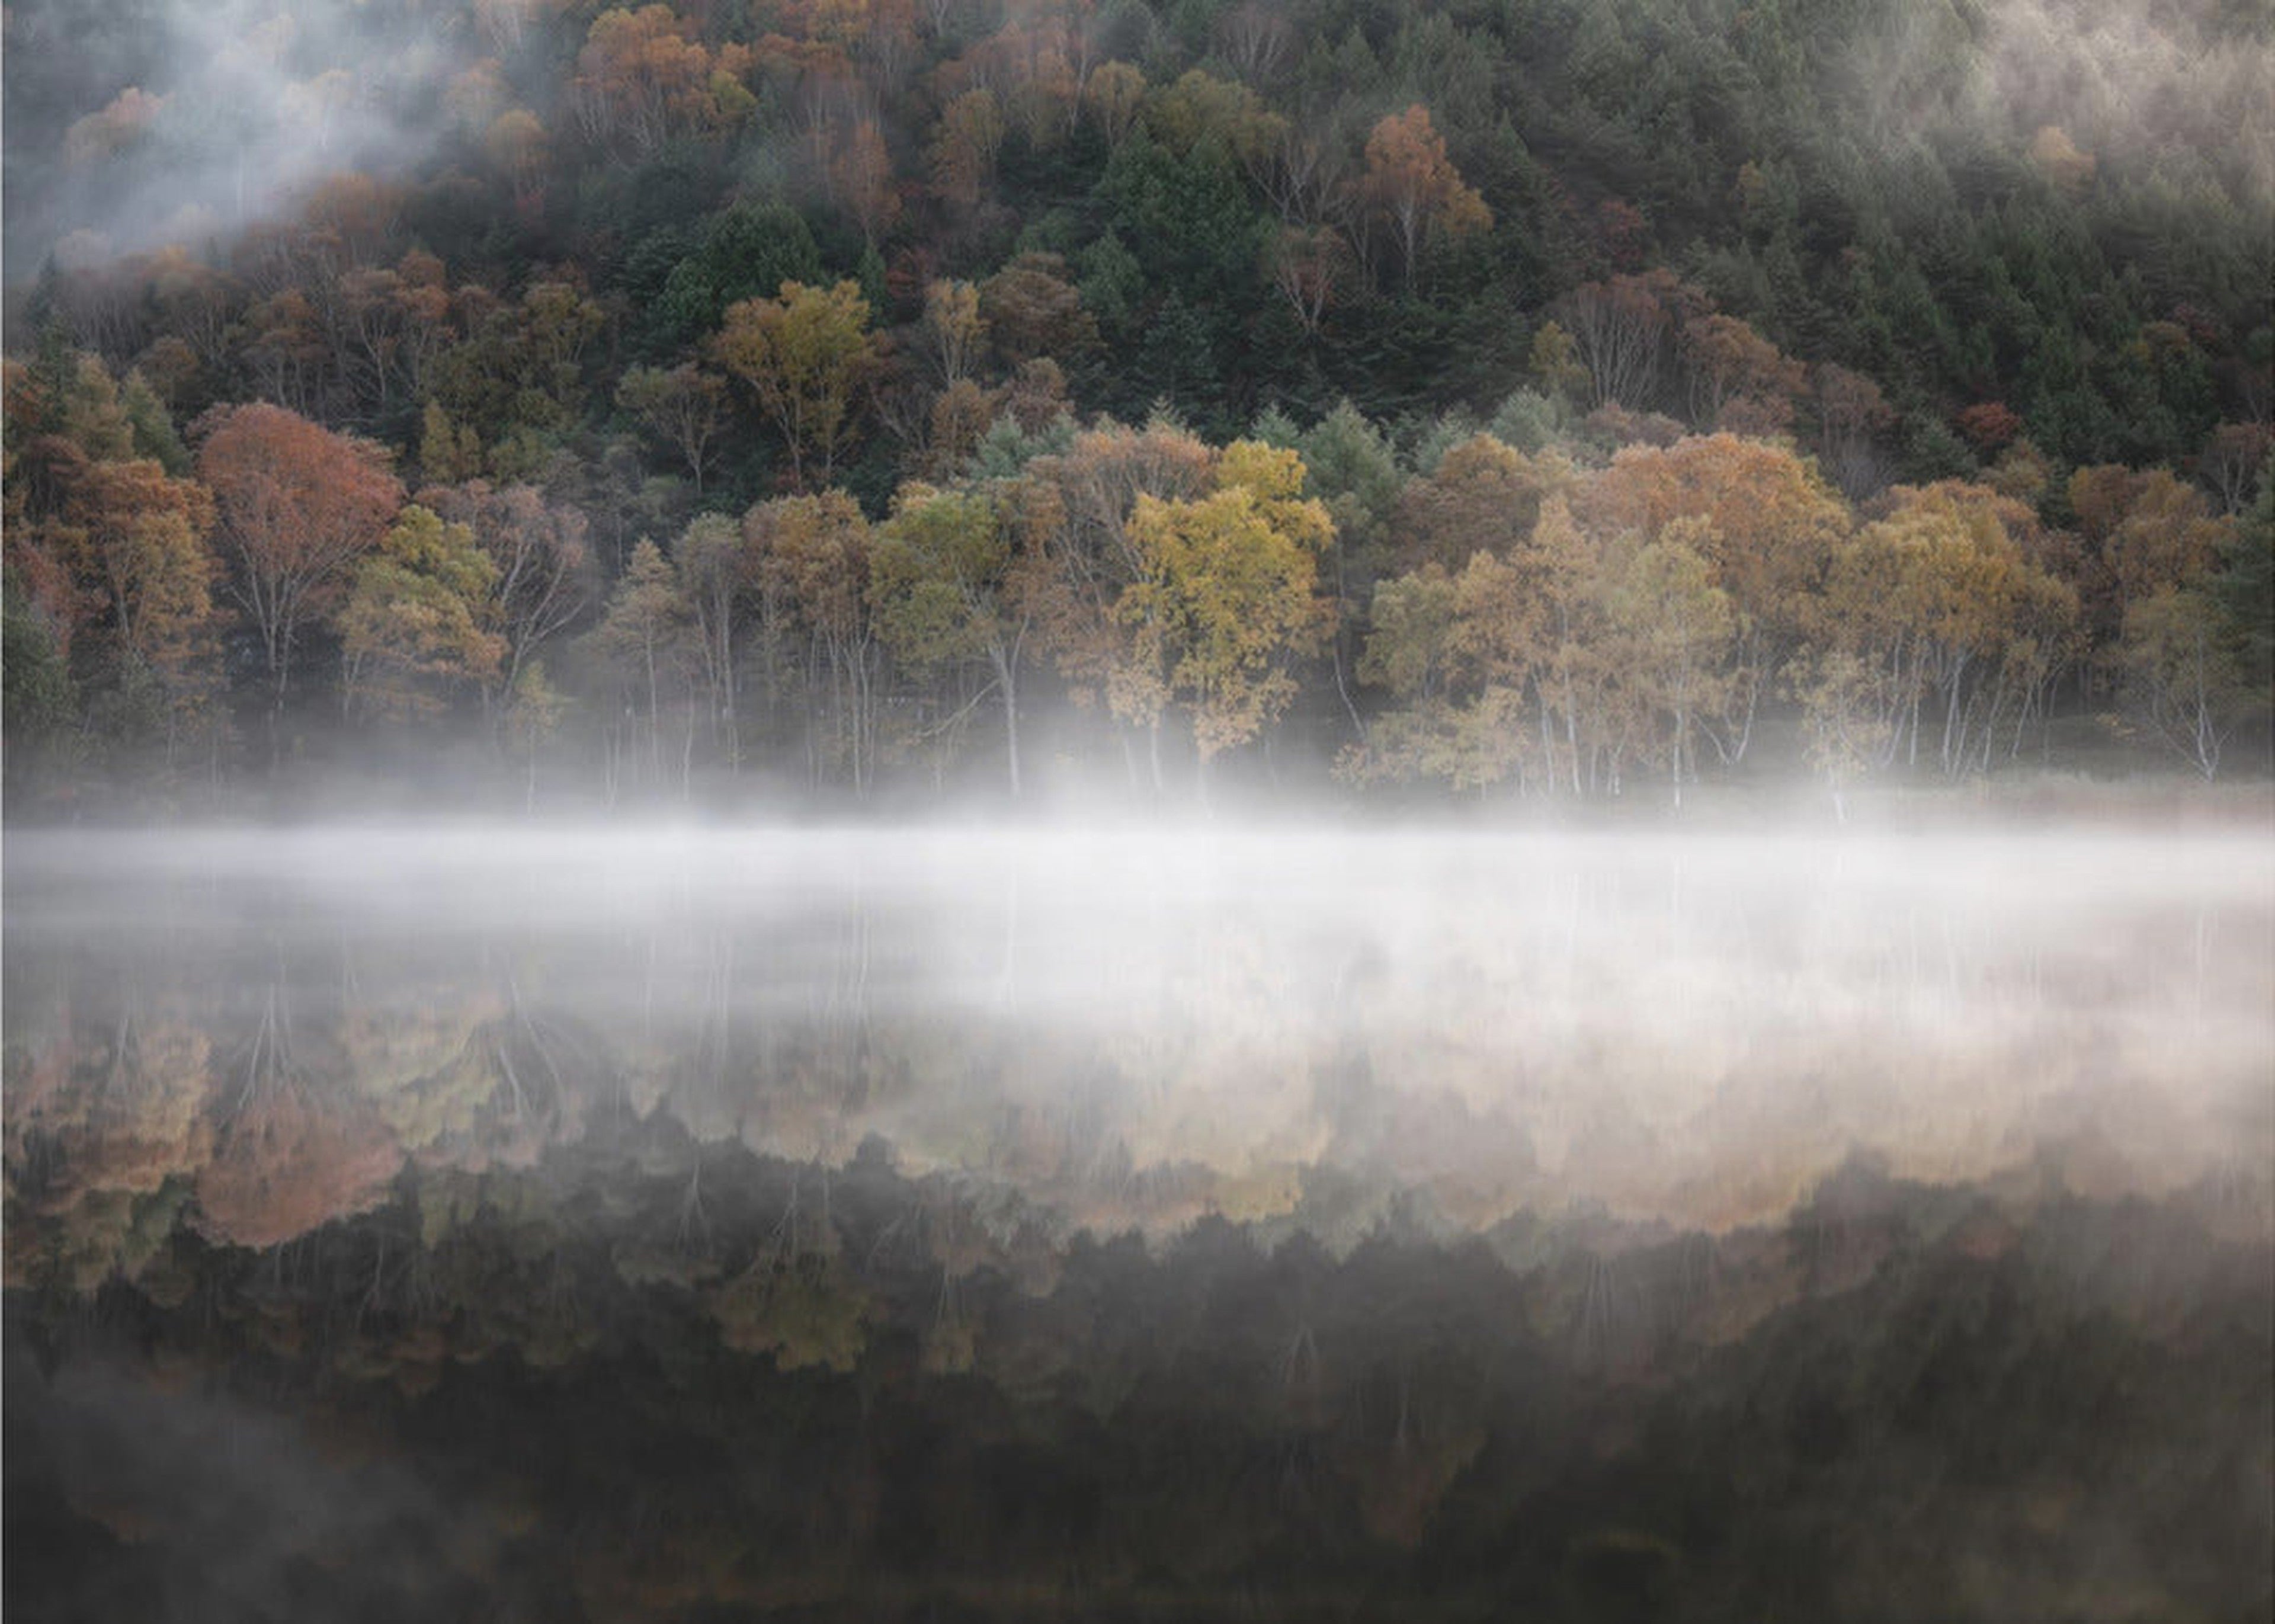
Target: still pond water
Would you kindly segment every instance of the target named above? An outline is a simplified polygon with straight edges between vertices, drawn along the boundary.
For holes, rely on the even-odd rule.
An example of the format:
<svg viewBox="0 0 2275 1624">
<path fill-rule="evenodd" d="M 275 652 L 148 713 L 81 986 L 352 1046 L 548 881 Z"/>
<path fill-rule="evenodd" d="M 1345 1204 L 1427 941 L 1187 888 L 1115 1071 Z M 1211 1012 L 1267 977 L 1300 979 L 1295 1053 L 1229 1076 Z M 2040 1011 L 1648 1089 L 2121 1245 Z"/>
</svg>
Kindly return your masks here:
<svg viewBox="0 0 2275 1624">
<path fill-rule="evenodd" d="M 2275 842 L 2032 831 L 1889 838 L 1213 831 L 336 829 L 151 835 L 21 832 L 5 842 L 6 1593 L 19 1617 L 96 1619 L 1496 1618 L 2266 1616 L 2275 1419 Z"/>
</svg>

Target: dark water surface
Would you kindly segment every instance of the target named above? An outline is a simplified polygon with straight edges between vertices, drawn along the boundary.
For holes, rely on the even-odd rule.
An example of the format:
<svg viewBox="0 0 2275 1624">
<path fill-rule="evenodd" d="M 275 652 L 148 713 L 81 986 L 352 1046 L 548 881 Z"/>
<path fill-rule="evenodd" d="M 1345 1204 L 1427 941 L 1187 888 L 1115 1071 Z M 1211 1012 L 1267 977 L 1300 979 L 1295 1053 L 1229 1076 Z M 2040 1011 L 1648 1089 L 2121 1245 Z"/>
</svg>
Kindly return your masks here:
<svg viewBox="0 0 2275 1624">
<path fill-rule="evenodd" d="M 204 1619 L 2265 1618 L 2275 1598 L 2275 842 L 2040 832 L 1888 838 L 908 831 L 334 832 L 10 835 L 5 845 L 6 1597 L 11 1617 Z"/>
</svg>

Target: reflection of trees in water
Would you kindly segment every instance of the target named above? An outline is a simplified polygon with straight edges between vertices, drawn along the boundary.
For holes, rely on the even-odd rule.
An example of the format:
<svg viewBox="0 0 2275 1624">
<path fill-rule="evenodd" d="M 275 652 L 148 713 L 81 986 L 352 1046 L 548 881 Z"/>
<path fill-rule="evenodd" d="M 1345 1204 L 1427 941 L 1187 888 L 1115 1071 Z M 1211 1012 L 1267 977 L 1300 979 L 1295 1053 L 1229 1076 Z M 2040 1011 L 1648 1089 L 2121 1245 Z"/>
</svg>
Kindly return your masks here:
<svg viewBox="0 0 2275 1624">
<path fill-rule="evenodd" d="M 206 1106 L 211 1084 L 211 1040 L 195 1023 L 179 1018 L 172 999 L 108 980 L 79 986 L 52 1002 L 34 1002 L 19 980 L 11 986 L 6 1073 L 6 1253 L 8 1281 L 87 1292 L 114 1273 L 135 1276 L 158 1250 L 187 1197 L 187 1182 L 213 1152 L 213 1130 Z"/>
<path fill-rule="evenodd" d="M 780 1369 L 791 1371 L 817 1366 L 841 1372 L 852 1371 L 865 1344 L 864 1297 L 833 1255 L 804 1254 L 790 1260 L 759 1261 L 709 1295 L 707 1306 L 719 1326 L 724 1346 L 739 1352 L 770 1354 Z"/>
<path fill-rule="evenodd" d="M 323 1086 L 312 1070 L 314 1035 L 295 1030 L 293 994 L 280 975 L 266 983 L 249 1035 L 224 1072 L 214 1157 L 197 1174 L 195 1190 L 200 1227 L 215 1239 L 253 1247 L 274 1247 L 336 1217 L 365 1210 L 382 1201 L 402 1159 L 401 1148 L 369 1105 L 336 1086 Z"/>
<path fill-rule="evenodd" d="M 637 998 L 609 997 L 604 972 L 589 979 L 594 994 L 576 1009 L 581 1025 L 606 1052 L 618 1099 L 636 1115 L 665 1111 L 704 1143 L 741 1138 L 799 1158 L 842 1160 L 858 1139 L 860 1113 L 896 1087 L 896 1060 L 879 1046 L 868 979 L 868 925 L 859 910 L 823 923 L 831 934 L 815 942 L 800 928 L 762 935 L 722 928 L 644 934 L 636 944 Z"/>
<path fill-rule="evenodd" d="M 822 932 L 648 933 L 625 952 L 489 939 L 442 949 L 389 940 L 297 956 L 291 973 L 232 955 L 166 967 L 92 960 L 50 986 L 26 981 L 11 1003 L 10 1181 L 63 1218 L 75 1190 L 102 1193 L 78 1214 L 90 1259 L 114 1250 L 169 1175 L 193 1184 L 215 1238 L 271 1245 L 383 1198 L 399 1161 L 470 1171 L 532 1164 L 610 1116 L 663 1114 L 699 1145 L 734 1143 L 827 1169 L 845 1164 L 864 1135 L 886 1134 L 914 1168 L 960 1172 L 1014 1187 L 1077 1224 L 1165 1234 L 1208 1212 L 1305 1225 L 1349 1245 L 1398 1188 L 1421 1189 L 1449 1229 L 1487 1230 L 1510 1212 L 1598 1193 L 1629 1212 L 1668 1211 L 1719 1224 L 1782 1210 L 1858 1144 L 1901 1132 L 1919 1155 L 1961 1173 L 2019 1165 L 2052 1143 L 2067 1175 L 2110 1194 L 2140 1186 L 2149 1162 L 2180 1170 L 2200 1159 L 2206 1120 L 2159 1107 L 2130 1054 L 2082 1055 L 2098 1029 L 2014 1025 L 1997 1046 L 1876 1045 L 1858 1030 L 1825 1034 L 1802 1057 L 1764 1051 L 1702 1096 L 1667 1082 L 1599 1031 L 1581 1046 L 1500 990 L 1531 963 L 1529 938 L 1493 950 L 1457 937 L 1419 951 L 1391 932 L 1331 1028 L 1318 1020 L 1314 965 L 1272 956 L 1251 923 L 1203 952 L 1172 1001 L 1137 984 L 1122 1015 L 1077 1020 L 1051 1008 L 1046 953 L 1023 976 L 1024 1015 L 1000 1014 L 1001 947 L 990 937 L 977 1002 L 940 987 L 921 939 L 881 952 L 878 925 L 854 910 Z M 2268 1205 L 2269 1180 L 2238 1147 L 2265 1141 L 2268 1124 L 2244 1113 L 2220 1134 L 2218 1156 L 2243 1224 Z M 717 1256 L 705 1159 L 683 1156 L 673 1250 L 697 1262 Z M 1444 978 L 1419 1035 L 1442 1066 L 1417 1074 L 1401 988 L 1448 955 L 1465 956 L 1472 985 Z M 1628 1316 L 1615 1277 L 1594 1288 L 1599 1327 Z M 1560 959 L 1573 916 L 1561 906 L 1534 928 Z M 1985 1091 L 1985 1057 L 2003 1057 L 2003 1084 Z M 1339 1195 L 1330 1172 L 1372 1194 Z"/>
<path fill-rule="evenodd" d="M 510 1522 L 515 1536 L 421 1554 L 502 1597 L 541 1571 L 569 1575 L 586 1612 L 635 1618 L 856 1592 L 897 1609 L 993 1610 L 1009 1587 L 1040 1586 L 1060 1617 L 1141 1595 L 1197 1616 L 1315 1616 L 1329 1595 L 1384 1616 L 1494 1616 L 1547 1597 L 1571 1616 L 1599 1616 L 1639 1565 L 1680 1575 L 1703 1615 L 1738 1611 L 1767 1583 L 1809 1617 L 1939 1610 L 1954 1561 L 2026 1551 L 2029 1582 L 1978 1616 L 2059 1616 L 2107 1573 L 2111 1537 L 2127 1530 L 2124 1580 L 2151 1611 L 2233 1612 L 2248 1600 L 2259 1530 L 2248 1496 L 2194 1497 L 2264 1468 L 2268 1243 L 2220 1243 L 2209 1226 L 2218 1191 L 2158 1206 L 1924 1188 L 1856 1163 L 1780 1225 L 1708 1239 L 1582 1211 L 1445 1239 L 1420 1204 L 1387 1214 L 1345 1250 L 1211 1219 L 1157 1246 L 1070 1233 L 1000 1185 L 950 1174 L 906 1177 L 874 1141 L 830 1173 L 691 1137 L 670 1117 L 595 1110 L 532 1167 L 412 1165 L 391 1203 L 257 1255 L 170 1235 L 163 1261 L 196 1282 L 178 1310 L 152 1301 L 124 1318 L 148 1355 L 189 1371 L 259 1372 L 252 1386 L 314 1428 L 352 1419 L 368 1447 L 416 1463 L 476 1525 Z M 701 1258 L 679 1244 L 690 1178 L 699 1178 L 707 1233 Z M 1875 1598 L 1845 1589 L 1856 1565 L 1889 1576 Z"/>
<path fill-rule="evenodd" d="M 174 1186 L 172 1205 L 193 1192 L 199 1223 L 214 1240 L 268 1248 L 385 1200 L 404 1157 L 478 1169 L 498 1160 L 526 1165 L 562 1133 L 576 1101 L 561 1069 L 578 1040 L 524 1002 L 510 969 L 492 978 L 442 975 L 306 949 L 291 956 L 279 941 L 258 962 L 235 953 L 160 962 L 84 960 L 61 967 L 52 984 L 11 987 L 7 1168 L 11 1202 L 33 1225 L 11 1235 L 11 1256 L 29 1264 L 30 1248 L 76 1247 L 86 1255 L 66 1273 L 90 1268 L 107 1251 L 123 1269 L 122 1232 L 162 1220 L 136 1209 Z"/>
<path fill-rule="evenodd" d="M 676 891 L 621 915 L 533 925 L 505 910 L 458 931 L 413 891 L 382 921 L 320 910 L 241 948 L 241 920 L 177 920 L 165 944 L 76 946 L 76 971 L 11 964 L 11 1182 L 134 1158 L 130 1146 L 16 1131 L 66 1108 L 42 1101 L 48 1077 L 87 1097 L 67 1109 L 102 1116 L 101 1061 L 164 1026 L 226 1074 L 151 1110 L 149 1152 L 223 1206 L 216 1235 L 281 1240 L 385 1193 L 388 1145 L 421 1167 L 528 1165 L 608 1117 L 668 1115 L 697 1141 L 840 1167 L 870 1133 L 888 1137 L 910 1166 L 1010 1183 L 1077 1224 L 1166 1235 L 1206 1213 L 1321 1226 L 1349 1245 L 1396 1189 L 1421 1190 L 1448 1227 L 1485 1231 L 1513 1213 L 1599 1198 L 1621 1212 L 1722 1227 L 1776 1216 L 1861 1145 L 1924 1175 L 1965 1180 L 2026 1166 L 2050 1144 L 2081 1189 L 2158 1192 L 2226 1166 L 2247 1214 L 2275 1192 L 2255 1160 L 2275 1127 L 2238 1098 L 2264 1076 L 2266 952 L 2243 933 L 2262 908 L 2122 895 L 2107 916 L 2058 894 L 2017 921 L 2000 917 L 1992 855 L 1963 842 L 1932 847 L 1932 866 L 1843 877 L 1841 852 L 1802 851 L 1795 876 L 1756 890 L 1760 855 L 1575 844 L 1553 861 L 1518 843 L 1437 856 L 1392 844 L 1382 875 L 1334 873 L 1372 911 L 1257 847 L 1254 873 L 1163 861 L 1148 881 L 1098 885 L 1058 868 L 916 871 L 888 884 L 690 868 Z M 682 1160 L 678 1252 L 710 1259 L 715 1192 L 700 1158 Z M 278 1182 L 268 1220 L 247 1211 L 298 1146 L 332 1176 Z M 159 1186 L 105 1174 L 111 1233 Z"/>
<path fill-rule="evenodd" d="M 830 890 L 754 918 L 699 909 L 606 932 L 388 932 L 255 943 L 9 953 L 6 1320 L 44 1348 L 101 1349 L 144 1383 L 229 1389 L 443 1486 L 457 1535 L 395 1552 L 540 1616 L 672 1617 L 871 1600 L 886 1613 L 1290 1617 L 1599 1617 L 1655 1595 L 1674 1616 L 1747 1616 L 1771 1593 L 1798 1616 L 2081 1616 L 2113 1585 L 2157 1615 L 2264 1615 L 2271 1299 L 2267 1107 L 2164 1085 L 2193 1058 L 2245 1072 L 2265 1032 L 2236 1026 L 2267 961 L 2218 914 L 2199 956 L 2193 914 L 2149 909 L 2140 941 L 2187 962 L 2182 988 L 2120 962 L 2058 905 L 2010 939 L 1939 892 L 1848 917 L 1792 890 L 1726 907 L 1712 865 L 1679 878 L 1577 875 L 1508 910 L 1387 910 L 1357 950 L 1341 914 L 1297 928 L 1239 906 L 1078 919 L 1031 884 L 1013 918 Z M 158 1514 L 105 1560 L 196 1564 L 199 1525 Z M 303 1561 L 316 1613 L 367 1592 L 368 1552 Z M 1946 1188 L 1850 1151 L 1891 1130 L 1924 1159 L 1999 1178 Z M 2159 1012 L 2194 1020 L 2191 1055 L 2147 1055 Z M 1985 1023 L 1931 1043 L 1922 1023 L 1972 1009 Z M 1854 1017 L 1837 1033 L 1803 1024 L 1820 996 Z M 1959 1569 L 1999 1575 L 1974 1603 L 1951 1601 Z"/>
<path fill-rule="evenodd" d="M 479 972 L 462 980 L 396 982 L 343 1008 L 340 1023 L 347 1086 L 371 1101 L 406 1152 L 419 1160 L 479 1170 L 490 1164 L 527 1165 L 572 1124 L 579 1103 L 563 1070 L 577 1065 L 582 1046 L 578 1033 L 525 1000 L 511 963 L 492 963 L 487 954 Z"/>
</svg>

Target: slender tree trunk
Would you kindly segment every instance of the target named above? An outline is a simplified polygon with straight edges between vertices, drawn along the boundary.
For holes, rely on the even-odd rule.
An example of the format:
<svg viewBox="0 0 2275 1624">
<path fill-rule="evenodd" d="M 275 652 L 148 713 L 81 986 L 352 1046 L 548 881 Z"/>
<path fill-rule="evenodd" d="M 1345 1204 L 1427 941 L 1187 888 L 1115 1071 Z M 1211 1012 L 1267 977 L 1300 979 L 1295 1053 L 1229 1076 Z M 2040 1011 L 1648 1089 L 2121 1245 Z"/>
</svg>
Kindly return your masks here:
<svg viewBox="0 0 2275 1624">
<path fill-rule="evenodd" d="M 644 652 L 648 698 L 651 782 L 660 786 L 661 780 L 660 745 L 660 699 L 656 676 L 654 638 L 646 639 Z"/>
<path fill-rule="evenodd" d="M 999 660 L 997 663 L 999 686 L 1002 694 L 1006 734 L 1007 757 L 1009 792 L 1015 800 L 1022 796 L 1022 787 L 1017 685 L 1016 661 Z"/>
<path fill-rule="evenodd" d="M 1940 752 L 1941 761 L 1946 774 L 1955 775 L 1954 758 L 1954 732 L 1959 718 L 1959 707 L 1968 656 L 1961 654 L 1958 658 L 1951 673 L 1944 731 Z"/>
<path fill-rule="evenodd" d="M 805 680 L 799 709 L 802 718 L 809 788 L 817 788 L 820 782 L 820 750 L 817 724 L 820 661 L 817 638 L 810 635 L 807 643 Z M 832 697 L 835 692 L 835 667 L 832 660 Z"/>
<path fill-rule="evenodd" d="M 1568 670 L 1564 678 L 1565 699 L 1564 706 L 1565 729 L 1570 767 L 1572 790 L 1575 799 L 1585 798 L 1581 779 L 1576 732 L 1576 709 Z"/>
<path fill-rule="evenodd" d="M 274 680 L 267 723 L 271 774 L 282 765 L 283 723 L 288 691 L 291 629 L 280 616 L 270 618 L 264 628 L 264 642 L 270 670 Z"/>
<path fill-rule="evenodd" d="M 723 593 L 714 606 L 718 627 L 714 654 L 714 744 L 718 728 L 723 727 L 730 774 L 739 774 L 739 735 L 733 647 L 732 605 L 728 596 Z"/>
<path fill-rule="evenodd" d="M 1682 804 L 1682 761 L 1686 728 L 1686 719 L 1684 711 L 1678 707 L 1674 746 L 1671 752 L 1672 765 L 1673 804 L 1678 812 Z"/>
<path fill-rule="evenodd" d="M 1010 799 L 1019 798 L 1019 646 L 1013 643 L 1010 648 L 990 648 L 986 654 L 996 673 L 996 687 L 1003 697 L 1003 753 L 1010 776 Z"/>
<path fill-rule="evenodd" d="M 865 798 L 873 786 L 874 751 L 873 676 L 865 643 L 861 646 L 856 668 L 857 723 L 857 791 Z"/>
<path fill-rule="evenodd" d="M 1919 736 L 1919 715 L 1924 691 L 1924 684 L 1918 653 L 1915 650 L 1912 657 L 1911 667 L 1909 706 L 1909 737 L 1908 767 L 1916 769 Z"/>
<path fill-rule="evenodd" d="M 1349 691 L 1346 678 L 1342 642 L 1342 631 L 1340 626 L 1331 642 L 1332 664 L 1338 693 L 1353 724 L 1356 736 L 1363 747 L 1367 742 L 1366 728 Z"/>
<path fill-rule="evenodd" d="M 1544 756 L 1543 780 L 1547 798 L 1553 799 L 1555 792 L 1558 766 L 1554 759 L 1554 742 L 1551 709 L 1546 691 L 1537 691 Z"/>
<path fill-rule="evenodd" d="M 1747 681 L 1747 695 L 1743 718 L 1735 749 L 1728 757 L 1729 765 L 1735 766 L 1742 762 L 1750 742 L 1750 737 L 1757 716 L 1758 699 L 1762 685 L 1762 673 L 1758 667 L 1749 670 Z"/>
</svg>

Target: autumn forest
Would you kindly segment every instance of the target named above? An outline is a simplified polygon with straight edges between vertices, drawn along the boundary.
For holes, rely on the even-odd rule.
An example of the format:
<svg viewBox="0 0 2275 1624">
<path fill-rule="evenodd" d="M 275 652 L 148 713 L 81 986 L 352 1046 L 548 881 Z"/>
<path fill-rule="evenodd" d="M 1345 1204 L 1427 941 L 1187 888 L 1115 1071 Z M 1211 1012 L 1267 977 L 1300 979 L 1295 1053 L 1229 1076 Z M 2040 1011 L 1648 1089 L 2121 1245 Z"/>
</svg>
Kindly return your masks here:
<svg viewBox="0 0 2275 1624">
<path fill-rule="evenodd" d="M 1461 1620 L 2268 1619 L 2275 1589 L 2275 10 L 2235 0 L 6 0 L 0 138 L 0 1610 L 51 1620 Z"/>
<path fill-rule="evenodd" d="M 1697 786 L 1805 773 L 1827 788 L 1965 781 L 2023 763 L 2087 771 L 2264 772 L 2271 651 L 2270 140 L 2264 11 L 2241 4 L 1735 6 L 1724 0 L 1490 0 L 1411 7 L 1343 0 L 782 0 L 607 7 L 589 0 L 382 0 L 304 18 L 229 4 L 193 23 L 142 0 L 9 8 L 5 696 L 11 813 L 241 805 L 318 774 L 421 783 L 494 807 L 1012 797 L 1084 785 L 1141 802 L 1207 796 L 1213 781 L 1367 797 L 1679 804 Z"/>
</svg>

